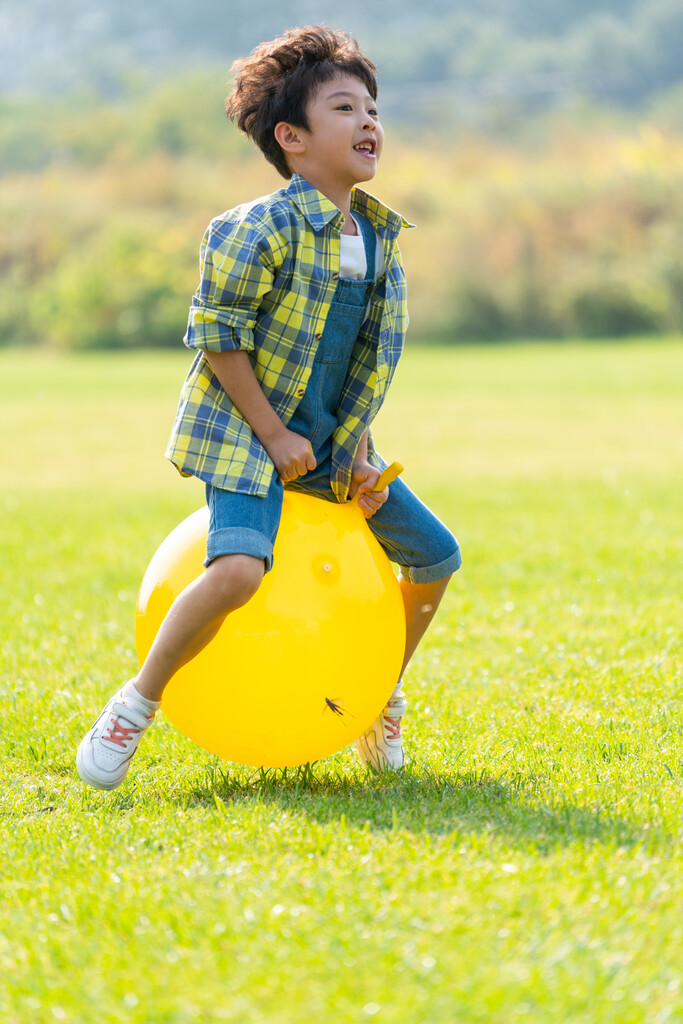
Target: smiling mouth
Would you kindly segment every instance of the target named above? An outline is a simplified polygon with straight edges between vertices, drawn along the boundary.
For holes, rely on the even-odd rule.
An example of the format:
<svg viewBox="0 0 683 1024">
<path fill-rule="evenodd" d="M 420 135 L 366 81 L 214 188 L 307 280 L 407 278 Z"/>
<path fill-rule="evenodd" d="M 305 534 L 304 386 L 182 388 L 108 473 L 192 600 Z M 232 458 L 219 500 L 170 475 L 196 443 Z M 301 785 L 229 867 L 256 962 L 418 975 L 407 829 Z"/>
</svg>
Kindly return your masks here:
<svg viewBox="0 0 683 1024">
<path fill-rule="evenodd" d="M 375 142 L 362 142 L 353 147 L 356 152 L 366 157 L 375 157 Z"/>
</svg>

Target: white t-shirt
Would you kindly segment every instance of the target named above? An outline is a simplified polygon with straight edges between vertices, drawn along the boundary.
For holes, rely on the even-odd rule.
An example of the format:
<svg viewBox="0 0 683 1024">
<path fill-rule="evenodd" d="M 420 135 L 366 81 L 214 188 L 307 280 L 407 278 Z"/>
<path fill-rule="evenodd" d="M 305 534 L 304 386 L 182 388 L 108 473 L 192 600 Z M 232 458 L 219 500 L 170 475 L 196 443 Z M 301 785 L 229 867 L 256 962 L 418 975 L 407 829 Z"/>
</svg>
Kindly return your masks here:
<svg viewBox="0 0 683 1024">
<path fill-rule="evenodd" d="M 355 236 L 340 234 L 340 277 L 355 280 L 363 280 L 366 276 L 367 265 L 363 235 L 357 219 L 353 217 L 358 232 Z M 380 239 L 375 232 L 376 243 L 375 248 L 375 281 L 380 275 L 383 268 L 383 253 Z"/>
</svg>

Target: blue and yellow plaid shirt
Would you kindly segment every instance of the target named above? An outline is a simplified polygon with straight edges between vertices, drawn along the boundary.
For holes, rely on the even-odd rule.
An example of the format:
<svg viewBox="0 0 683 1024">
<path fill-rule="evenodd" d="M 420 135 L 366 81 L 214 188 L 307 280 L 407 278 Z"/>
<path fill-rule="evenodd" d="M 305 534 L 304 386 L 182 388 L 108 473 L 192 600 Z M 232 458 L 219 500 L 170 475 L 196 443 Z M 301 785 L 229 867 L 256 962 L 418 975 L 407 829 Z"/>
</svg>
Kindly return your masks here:
<svg viewBox="0 0 683 1024">
<path fill-rule="evenodd" d="M 166 455 L 183 475 L 193 475 L 222 489 L 266 496 L 275 468 L 267 453 L 212 372 L 204 351 L 247 350 L 257 379 L 275 411 L 287 425 L 304 394 L 339 277 L 340 243 L 343 215 L 336 206 L 299 175 L 294 175 L 288 186 L 268 196 L 225 212 L 210 223 L 200 249 L 201 282 L 192 300 L 185 345 L 198 351 L 185 381 Z M 347 500 L 353 460 L 360 440 L 380 409 L 402 351 L 407 322 L 406 284 L 397 238 L 405 219 L 356 187 L 352 195 L 352 208 L 365 215 L 375 227 L 382 245 L 384 268 L 371 293 L 369 310 L 354 347 L 337 412 L 339 424 L 332 438 L 331 486 L 339 502 Z M 369 452 L 377 460 L 370 441 Z"/>
</svg>

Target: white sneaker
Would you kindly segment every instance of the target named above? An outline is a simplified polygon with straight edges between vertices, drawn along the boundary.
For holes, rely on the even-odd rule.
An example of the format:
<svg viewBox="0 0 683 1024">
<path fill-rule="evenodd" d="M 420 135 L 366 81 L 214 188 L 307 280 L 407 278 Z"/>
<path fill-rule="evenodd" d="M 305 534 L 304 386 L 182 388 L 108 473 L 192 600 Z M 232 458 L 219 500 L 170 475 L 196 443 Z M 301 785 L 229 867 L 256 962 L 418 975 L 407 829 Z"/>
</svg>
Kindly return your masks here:
<svg viewBox="0 0 683 1024">
<path fill-rule="evenodd" d="M 141 706 L 135 707 L 134 702 L 120 691 L 108 701 L 99 717 L 79 745 L 76 760 L 78 773 L 85 783 L 102 790 L 110 790 L 119 786 L 127 774 L 131 761 L 144 732 L 154 719 L 154 711 L 146 715 Z"/>
<path fill-rule="evenodd" d="M 369 764 L 378 771 L 396 770 L 404 766 L 404 756 L 401 733 L 401 719 L 407 708 L 407 704 L 403 692 L 397 687 L 380 715 L 372 724 L 368 731 L 355 741 L 361 759 L 365 764 Z"/>
</svg>

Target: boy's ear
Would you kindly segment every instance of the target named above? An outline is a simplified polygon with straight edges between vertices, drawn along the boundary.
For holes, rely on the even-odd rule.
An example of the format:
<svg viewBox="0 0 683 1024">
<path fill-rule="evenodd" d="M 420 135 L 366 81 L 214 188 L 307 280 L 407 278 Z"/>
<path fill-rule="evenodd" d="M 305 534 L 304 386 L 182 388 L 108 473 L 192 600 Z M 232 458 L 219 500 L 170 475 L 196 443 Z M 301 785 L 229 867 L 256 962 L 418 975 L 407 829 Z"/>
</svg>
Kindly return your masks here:
<svg viewBox="0 0 683 1024">
<path fill-rule="evenodd" d="M 285 153 L 299 154 L 304 152 L 305 146 L 300 129 L 299 129 L 287 122 L 282 121 L 277 123 L 274 129 L 274 135 L 276 140 Z"/>
</svg>

